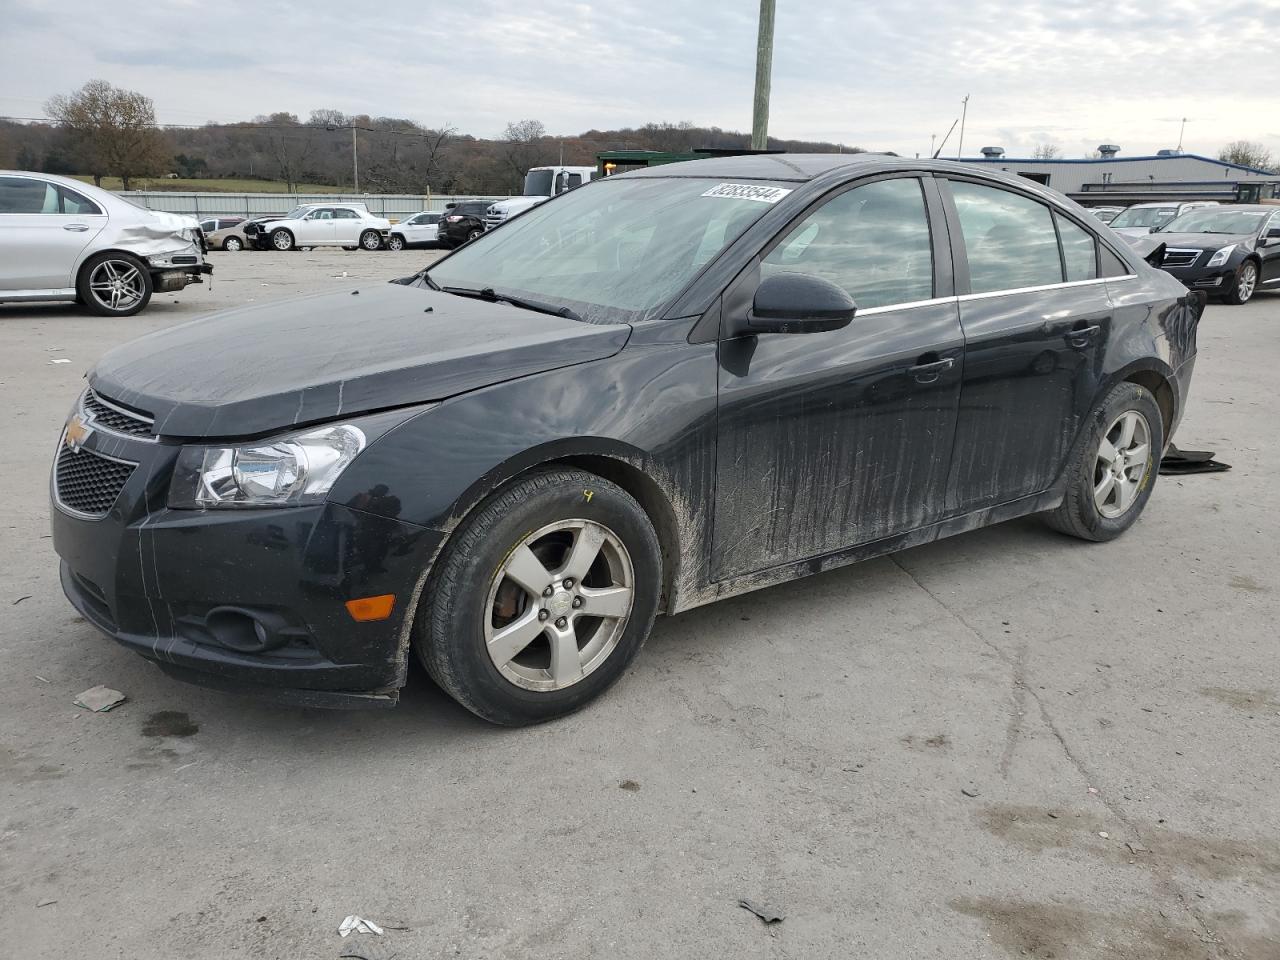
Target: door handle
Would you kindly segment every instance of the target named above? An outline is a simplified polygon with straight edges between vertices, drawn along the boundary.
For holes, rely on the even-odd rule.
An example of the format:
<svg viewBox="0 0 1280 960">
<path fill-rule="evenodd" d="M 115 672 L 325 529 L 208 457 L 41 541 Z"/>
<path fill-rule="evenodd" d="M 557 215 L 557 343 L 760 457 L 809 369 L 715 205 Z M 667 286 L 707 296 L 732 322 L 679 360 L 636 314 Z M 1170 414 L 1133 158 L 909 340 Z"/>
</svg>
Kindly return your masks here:
<svg viewBox="0 0 1280 960">
<path fill-rule="evenodd" d="M 73 232 L 85 232 L 90 228 L 84 224 L 65 224 L 62 229 Z"/>
<path fill-rule="evenodd" d="M 936 382 L 942 373 L 952 368 L 955 363 L 955 358 L 945 358 L 936 361 L 919 364 L 908 369 L 908 373 L 919 383 L 926 384 Z"/>
<path fill-rule="evenodd" d="M 1082 349 L 1087 347 L 1100 330 L 1100 326 L 1096 324 L 1084 328 L 1074 329 L 1067 334 L 1068 344 L 1074 348 Z"/>
</svg>

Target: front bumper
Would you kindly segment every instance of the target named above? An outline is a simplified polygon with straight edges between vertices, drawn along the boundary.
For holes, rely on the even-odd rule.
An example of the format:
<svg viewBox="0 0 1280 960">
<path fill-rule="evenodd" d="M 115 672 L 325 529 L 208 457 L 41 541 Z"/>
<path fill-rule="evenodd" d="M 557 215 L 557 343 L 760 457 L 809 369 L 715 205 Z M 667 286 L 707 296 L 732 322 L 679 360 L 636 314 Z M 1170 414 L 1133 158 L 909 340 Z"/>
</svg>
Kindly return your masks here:
<svg viewBox="0 0 1280 960">
<path fill-rule="evenodd" d="M 182 679 L 313 706 L 374 706 L 395 704 L 407 670 L 407 641 L 415 589 L 444 535 L 337 503 L 257 510 L 169 510 L 164 503 L 179 445 L 94 433 L 83 443 L 84 452 L 136 464 L 105 516 L 91 518 L 61 506 L 53 489 L 52 528 L 64 592 L 82 616 L 102 632 Z M 346 611 L 345 600 L 391 593 L 397 597 L 390 619 L 356 623 Z"/>
<path fill-rule="evenodd" d="M 1224 266 L 1209 268 L 1201 266 L 1181 267 L 1165 267 L 1164 270 L 1184 284 L 1188 289 L 1203 290 L 1211 294 L 1224 294 L 1230 291 L 1235 278 L 1236 266 Z"/>
</svg>

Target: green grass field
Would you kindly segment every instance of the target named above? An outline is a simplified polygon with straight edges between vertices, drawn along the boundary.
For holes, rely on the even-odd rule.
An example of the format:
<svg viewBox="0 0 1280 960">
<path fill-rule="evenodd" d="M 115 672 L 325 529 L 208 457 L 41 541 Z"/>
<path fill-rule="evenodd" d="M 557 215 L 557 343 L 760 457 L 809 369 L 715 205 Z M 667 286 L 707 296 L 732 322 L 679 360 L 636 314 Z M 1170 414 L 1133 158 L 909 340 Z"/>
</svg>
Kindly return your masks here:
<svg viewBox="0 0 1280 960">
<path fill-rule="evenodd" d="M 191 179 L 135 178 L 131 183 L 132 190 L 191 192 L 268 193 L 292 193 L 283 181 L 239 179 Z M 328 184 L 300 184 L 296 193 L 340 193 L 344 188 Z M 123 188 L 119 177 L 103 177 L 102 188 L 115 191 Z M 92 176 L 78 176 L 74 178 L 89 183 L 93 182 Z"/>
</svg>

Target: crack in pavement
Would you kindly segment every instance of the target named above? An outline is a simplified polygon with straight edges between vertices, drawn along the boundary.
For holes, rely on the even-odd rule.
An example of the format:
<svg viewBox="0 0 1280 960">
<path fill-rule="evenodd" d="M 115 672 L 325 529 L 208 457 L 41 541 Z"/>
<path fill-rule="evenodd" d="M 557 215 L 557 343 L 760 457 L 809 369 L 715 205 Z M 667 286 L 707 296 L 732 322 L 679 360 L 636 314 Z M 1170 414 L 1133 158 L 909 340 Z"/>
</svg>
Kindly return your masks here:
<svg viewBox="0 0 1280 960">
<path fill-rule="evenodd" d="M 999 768 L 1003 778 L 1008 780 L 1008 772 L 1017 738 L 1021 735 L 1021 710 L 1027 694 L 1036 703 L 1043 723 L 1058 743 L 1067 759 L 1089 786 L 1098 782 L 1083 760 L 1075 753 L 1052 717 L 1044 700 L 1024 676 L 1027 648 L 1024 643 L 1016 659 L 984 634 L 930 589 L 893 553 L 888 558 L 924 593 L 949 616 L 983 645 L 992 651 L 1010 670 L 1014 693 L 1012 714 L 1006 733 L 1005 753 L 1001 757 Z M 1177 902 L 1203 932 L 1209 943 L 1225 945 L 1223 939 L 1214 932 L 1174 879 L 1171 869 L 1161 863 L 1159 857 L 1154 855 L 1150 860 L 1158 887 Z M 1095 797 L 1124 825 L 1139 842 L 1144 842 L 1138 826 L 1116 802 L 1112 801 L 1107 793 L 1100 791 Z"/>
</svg>

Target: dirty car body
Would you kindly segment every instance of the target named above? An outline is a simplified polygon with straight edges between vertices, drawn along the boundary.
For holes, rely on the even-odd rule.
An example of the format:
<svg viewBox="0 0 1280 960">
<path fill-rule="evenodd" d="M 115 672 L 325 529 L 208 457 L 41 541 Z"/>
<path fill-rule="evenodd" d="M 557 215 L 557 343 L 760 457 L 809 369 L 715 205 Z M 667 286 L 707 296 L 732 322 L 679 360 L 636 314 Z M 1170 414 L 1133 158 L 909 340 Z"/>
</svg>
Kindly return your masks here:
<svg viewBox="0 0 1280 960">
<path fill-rule="evenodd" d="M 250 307 L 155 334 L 108 353 L 93 370 L 59 444 L 51 482 L 54 541 L 68 598 L 94 626 L 174 674 L 193 681 L 328 706 L 393 704 L 404 681 L 416 620 L 442 585 L 436 572 L 468 526 L 506 490 L 555 466 L 624 490 L 646 514 L 661 547 L 659 607 L 670 615 L 722 598 L 1058 505 L 1067 487 L 1066 466 L 1101 397 L 1128 380 L 1158 399 L 1166 442 L 1184 408 L 1203 298 L 1145 263 L 1075 203 L 1027 181 L 949 163 L 875 157 L 782 155 L 701 160 L 612 177 L 554 199 L 403 282 Z M 321 490 L 279 502 L 236 502 L 244 490 L 225 484 L 236 455 L 248 488 L 288 444 L 311 444 L 346 463 Z M 760 299 L 808 274 L 850 287 L 857 313 L 813 327 L 770 316 Z M 357 622 L 348 600 L 393 597 L 387 616 Z M 655 256 L 670 289 L 628 282 Z M 545 249 L 559 249 L 554 260 L 492 269 Z M 580 232 L 576 247 L 557 244 L 569 225 Z"/>
<path fill-rule="evenodd" d="M 205 245 L 196 219 L 140 207 L 110 192 L 67 177 L 18 171 L 0 171 L 0 302 L 23 302 L 85 299 L 89 278 L 85 274 L 107 254 L 119 252 L 149 275 L 142 307 L 153 291 L 175 291 L 202 280 L 213 269 L 205 260 Z"/>
</svg>

